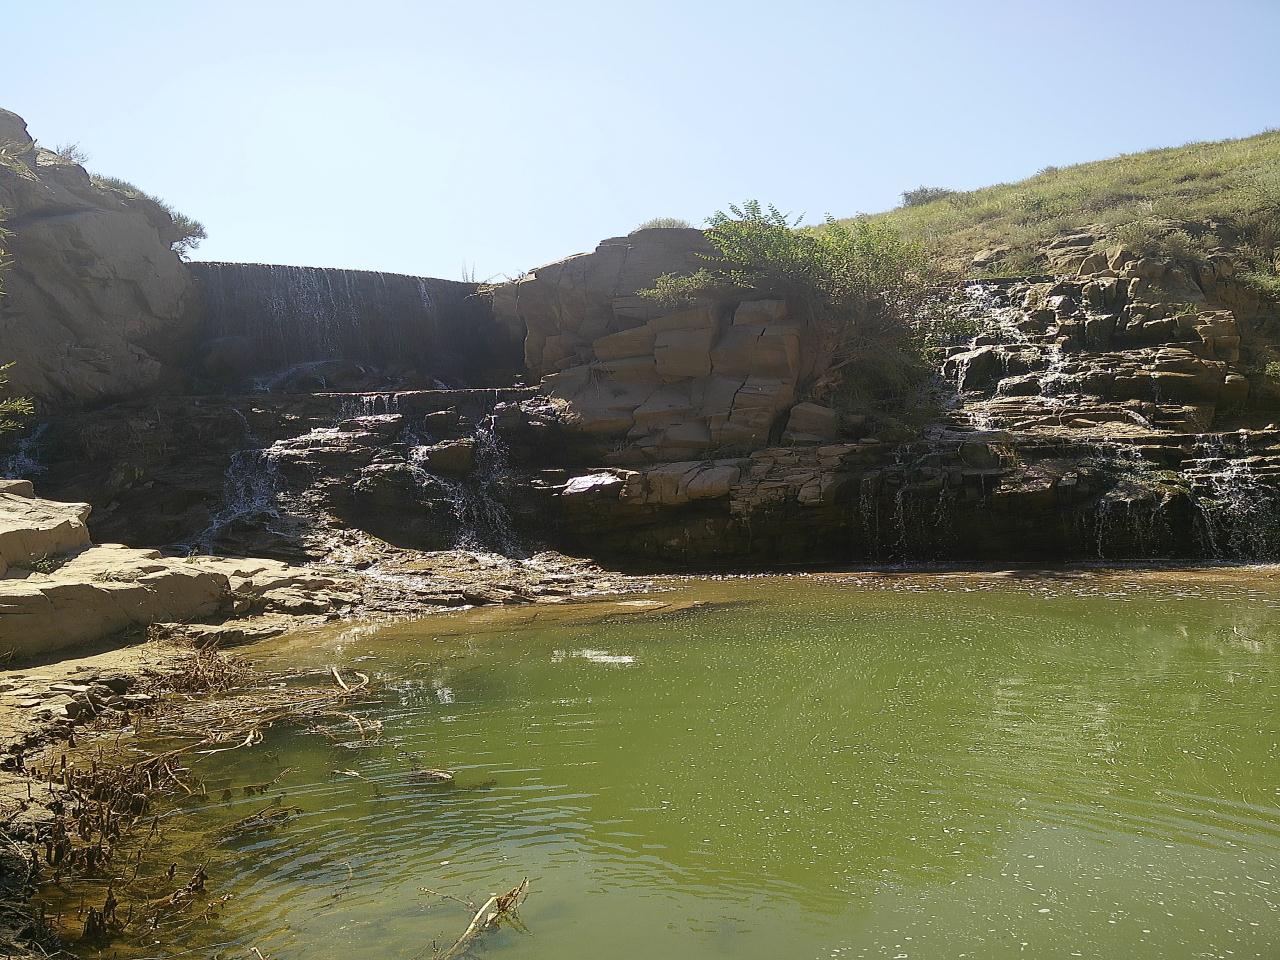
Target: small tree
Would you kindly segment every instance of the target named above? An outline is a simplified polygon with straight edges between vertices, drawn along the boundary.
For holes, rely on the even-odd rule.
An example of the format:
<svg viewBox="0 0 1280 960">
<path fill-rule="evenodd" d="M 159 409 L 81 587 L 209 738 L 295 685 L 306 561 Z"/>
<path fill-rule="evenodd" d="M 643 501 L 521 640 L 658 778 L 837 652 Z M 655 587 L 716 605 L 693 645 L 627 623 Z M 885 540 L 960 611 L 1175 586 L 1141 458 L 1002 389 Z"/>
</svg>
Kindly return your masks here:
<svg viewBox="0 0 1280 960">
<path fill-rule="evenodd" d="M 817 355 L 827 360 L 826 375 L 808 386 L 811 395 L 827 394 L 843 383 L 859 392 L 899 392 L 922 372 L 921 354 L 912 322 L 927 270 L 921 246 L 904 240 L 890 226 L 864 217 L 841 223 L 829 217 L 820 228 L 799 229 L 799 219 L 751 200 L 708 219 L 707 237 L 718 252 L 706 257 L 709 265 L 685 276 L 665 274 L 641 295 L 668 302 L 737 291 L 786 299 L 815 335 Z"/>
<path fill-rule="evenodd" d="M 908 207 L 917 206 L 933 202 L 954 195 L 956 191 L 945 188 L 921 186 L 914 189 L 905 191 L 901 194 L 903 205 Z"/>
<path fill-rule="evenodd" d="M 81 147 L 78 142 L 68 142 L 57 145 L 54 149 L 54 152 L 63 158 L 74 163 L 82 165 L 88 162 L 89 156 Z"/>
</svg>

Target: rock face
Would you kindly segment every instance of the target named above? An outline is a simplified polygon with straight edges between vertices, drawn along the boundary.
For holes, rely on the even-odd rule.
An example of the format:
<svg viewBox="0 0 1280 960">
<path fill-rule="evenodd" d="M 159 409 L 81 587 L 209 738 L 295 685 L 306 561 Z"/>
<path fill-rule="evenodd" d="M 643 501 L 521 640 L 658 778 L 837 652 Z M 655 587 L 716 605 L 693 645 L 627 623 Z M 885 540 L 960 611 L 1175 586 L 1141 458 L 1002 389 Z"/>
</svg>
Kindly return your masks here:
<svg viewBox="0 0 1280 960">
<path fill-rule="evenodd" d="M 649 286 L 663 273 L 692 272 L 705 263 L 700 257 L 713 251 L 700 230 L 659 228 L 637 231 L 625 237 L 603 240 L 595 251 L 537 268 L 519 281 L 501 286 L 494 292 L 493 313 L 500 323 L 525 331 L 525 366 L 535 378 L 591 360 L 596 356 L 591 345 L 600 338 L 644 323 L 661 312 L 649 302 L 634 296 L 635 291 Z M 618 356 L 642 355 L 628 351 Z"/>
<path fill-rule="evenodd" d="M 268 560 L 178 559 L 165 557 L 156 551 L 90 543 L 87 525 L 89 505 L 34 499 L 28 484 L 8 482 L 0 490 L 0 653 L 25 659 L 92 644 L 127 630 L 160 623 L 220 618 L 252 608 L 290 613 L 319 613 L 355 599 L 342 593 L 335 582 L 319 573 Z"/>
<path fill-rule="evenodd" d="M 21 117 L 0 109 L 0 209 L 7 211 L 4 226 L 12 235 L 4 242 L 13 264 L 6 271 L 0 307 L 0 360 L 16 362 L 10 374 L 13 390 L 57 406 L 81 406 L 180 385 L 182 366 L 195 326 L 187 311 L 191 282 L 185 267 L 170 246 L 174 222 L 156 202 L 95 184 L 82 167 L 34 144 Z"/>
<path fill-rule="evenodd" d="M 1097 253 L 1094 235 L 1071 235 L 1053 247 L 1068 275 L 971 284 L 960 293 L 958 310 L 978 331 L 940 357 L 940 371 L 953 386 L 934 422 L 912 436 L 876 438 L 876 428 L 812 403 L 763 405 L 762 427 L 726 456 L 722 421 L 705 418 L 706 384 L 744 356 L 720 348 L 743 315 L 785 331 L 786 305 L 756 301 L 723 308 L 650 318 L 593 341 L 594 358 L 547 376 L 543 386 L 560 398 L 568 431 L 623 438 L 578 469 L 547 471 L 532 485 L 560 543 L 595 554 L 689 562 L 769 563 L 829 560 L 1026 559 L 1149 557 L 1274 558 L 1280 556 L 1280 436 L 1263 387 L 1240 364 L 1249 329 L 1232 306 L 1240 301 L 1228 255 L 1190 264 L 1139 257 L 1121 249 Z M 671 357 L 661 356 L 659 339 L 670 329 L 681 335 Z M 808 362 L 800 337 L 800 378 Z"/>
<path fill-rule="evenodd" d="M 616 240 L 494 292 L 498 324 L 527 324 L 526 358 L 538 388 L 161 397 L 58 418 L 25 454 L 46 494 L 94 503 L 96 527 L 113 539 L 150 546 L 173 544 L 295 560 L 385 557 L 384 549 L 489 548 L 524 562 L 544 544 L 608 560 L 689 564 L 1188 557 L 1270 559 L 1280 555 L 1280 395 L 1257 363 L 1269 314 L 1242 295 L 1228 255 L 1183 263 L 1099 249 L 1098 237 L 1071 235 L 1053 247 L 1060 275 L 972 282 L 937 307 L 970 331 L 937 354 L 937 391 L 910 413 L 870 406 L 833 409 L 806 396 L 825 363 L 787 303 L 759 296 L 662 307 L 634 295 L 663 273 L 697 268 L 703 241 L 696 231 L 658 230 Z"/>
<path fill-rule="evenodd" d="M 746 452 L 768 442 L 787 422 L 787 415 L 822 362 L 813 349 L 804 323 L 780 300 L 707 299 L 673 309 L 635 295 L 663 273 L 697 270 L 710 250 L 700 230 L 654 229 L 603 242 L 595 252 L 541 268 L 521 281 L 499 288 L 494 295 L 495 314 L 516 317 L 527 326 L 526 363 L 531 374 L 543 374 L 542 387 L 549 395 L 565 402 L 564 413 L 576 430 L 616 447 L 607 458 L 613 464 L 659 462 L 734 450 Z M 792 435 L 833 439 L 838 428 L 834 411 L 804 403 Z"/>
</svg>

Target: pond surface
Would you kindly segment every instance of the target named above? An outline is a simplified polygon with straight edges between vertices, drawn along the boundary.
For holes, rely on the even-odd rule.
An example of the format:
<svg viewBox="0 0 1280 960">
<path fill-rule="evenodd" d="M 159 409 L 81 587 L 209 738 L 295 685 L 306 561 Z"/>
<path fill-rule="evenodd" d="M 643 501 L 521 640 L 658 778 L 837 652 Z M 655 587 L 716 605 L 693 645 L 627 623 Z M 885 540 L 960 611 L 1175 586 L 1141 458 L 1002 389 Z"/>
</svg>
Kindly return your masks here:
<svg viewBox="0 0 1280 960">
<path fill-rule="evenodd" d="M 220 893 L 235 892 L 221 925 L 224 936 L 275 958 L 426 958 L 462 933 L 471 911 L 423 888 L 478 903 L 528 877 L 533 889 L 521 913 L 529 932 L 503 931 L 485 940 L 477 954 L 525 960 L 700 958 L 1134 958 L 1280 957 L 1280 591 L 1270 571 L 1013 576 L 768 577 L 678 584 L 664 599 L 705 604 L 648 616 L 582 607 L 457 615 L 409 624 L 324 632 L 284 644 L 278 656 L 362 669 L 384 686 L 366 715 L 384 721 L 381 743 L 355 751 L 283 729 L 256 751 L 230 755 L 238 776 L 275 776 L 302 813 L 284 830 L 211 850 Z M 239 799 L 194 813 L 196 827 L 213 831 L 263 806 L 261 798 Z M 454 787 L 428 787 L 411 774 L 424 766 L 455 771 Z"/>
</svg>

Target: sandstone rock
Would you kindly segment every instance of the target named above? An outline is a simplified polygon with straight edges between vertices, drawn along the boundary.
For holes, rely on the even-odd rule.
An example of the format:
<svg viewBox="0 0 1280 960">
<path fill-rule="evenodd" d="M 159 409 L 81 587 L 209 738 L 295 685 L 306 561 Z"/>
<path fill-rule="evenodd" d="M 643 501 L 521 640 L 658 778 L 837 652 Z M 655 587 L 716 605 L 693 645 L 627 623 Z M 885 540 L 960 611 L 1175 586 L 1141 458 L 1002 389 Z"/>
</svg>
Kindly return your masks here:
<svg viewBox="0 0 1280 960">
<path fill-rule="evenodd" d="M 779 323 L 785 320 L 788 312 L 786 301 L 771 299 L 762 300 L 745 301 L 739 304 L 734 312 L 733 322 L 734 326 L 753 325 L 765 325 Z"/>
<path fill-rule="evenodd" d="M 975 268 L 982 269 L 990 266 L 1002 260 L 1010 251 L 1009 246 L 995 246 L 997 247 L 987 248 L 980 251 L 974 255 L 971 261 L 971 265 Z"/>
<path fill-rule="evenodd" d="M 155 202 L 98 186 L 81 167 L 33 144 L 20 117 L 0 109 L 0 145 L 13 157 L 13 164 L 0 164 L 0 208 L 5 208 L 12 236 L 6 244 L 15 264 L 6 277 L 5 296 L 0 301 L 0 336 L 5 359 L 16 362 L 10 376 L 14 390 L 61 406 L 95 403 L 178 384 L 182 379 L 181 365 L 196 327 L 186 308 L 191 285 L 188 273 L 168 243 L 173 221 Z"/>
<path fill-rule="evenodd" d="M 1094 274 L 1102 270 L 1108 269 L 1109 265 L 1108 259 L 1105 253 L 1098 251 L 1087 256 L 1081 263 L 1077 271 L 1079 275 L 1084 276 Z"/>
<path fill-rule="evenodd" d="M 693 378 L 707 376 L 711 373 L 711 348 L 715 335 L 715 329 L 708 327 L 703 328 L 664 330 L 657 332 L 654 343 L 654 355 L 657 374 L 665 378 Z"/>
<path fill-rule="evenodd" d="M 87 521 L 90 511 L 89 504 L 77 503 L 70 504 L 38 499 L 26 494 L 0 492 L 0 577 L 12 567 L 23 566 L 48 558 L 60 556 L 83 548 L 89 544 Z"/>
<path fill-rule="evenodd" d="M 156 552 L 111 545 L 85 548 L 51 575 L 31 574 L 24 578 L 0 580 L 0 649 L 12 650 L 21 658 L 92 643 L 130 628 L 162 621 L 195 619 L 215 614 L 230 595 L 227 577 L 181 561 L 163 558 Z"/>
<path fill-rule="evenodd" d="M 600 360 L 614 360 L 632 357 L 652 356 L 656 331 L 649 325 L 641 325 L 609 334 L 594 341 L 592 347 L 595 357 Z"/>
<path fill-rule="evenodd" d="M 704 264 L 699 255 L 714 252 L 702 232 L 697 230 L 641 230 L 630 235 L 604 241 L 592 252 L 540 267 L 521 280 L 498 287 L 493 296 L 496 321 L 525 327 L 525 365 L 535 377 L 592 359 L 592 343 L 665 312 L 660 305 L 634 298 L 636 291 L 650 286 L 662 273 L 691 273 Z M 554 342 L 548 352 L 548 342 L 557 337 L 563 338 Z"/>
<path fill-rule="evenodd" d="M 807 443 L 824 444 L 836 439 L 839 434 L 839 417 L 835 410 L 813 403 L 798 403 L 792 407 L 783 436 L 784 440 L 793 443 Z"/>
</svg>

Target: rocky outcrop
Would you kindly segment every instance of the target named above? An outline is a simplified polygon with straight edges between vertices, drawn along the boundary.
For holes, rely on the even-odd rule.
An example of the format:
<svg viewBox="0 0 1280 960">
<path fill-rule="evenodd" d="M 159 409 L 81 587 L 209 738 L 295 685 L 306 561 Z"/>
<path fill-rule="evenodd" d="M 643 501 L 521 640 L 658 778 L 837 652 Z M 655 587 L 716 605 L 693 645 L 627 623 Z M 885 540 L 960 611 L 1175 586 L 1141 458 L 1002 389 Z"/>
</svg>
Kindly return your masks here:
<svg viewBox="0 0 1280 960">
<path fill-rule="evenodd" d="M 95 183 L 81 166 L 35 144 L 20 117 L 0 109 L 0 208 L 5 211 L 4 227 L 11 234 L 3 243 L 12 262 L 4 274 L 4 295 L 0 299 L 0 361 L 14 361 L 10 376 L 12 389 L 55 406 L 83 406 L 178 385 L 195 326 L 187 311 L 190 277 L 171 245 L 173 220 L 155 201 Z"/>
<path fill-rule="evenodd" d="M 66 649 L 83 647 L 124 632 L 153 624 L 217 618 L 248 612 L 321 613 L 356 602 L 334 580 L 316 572 L 272 561 L 165 557 L 156 551 L 90 543 L 87 525 L 89 505 L 34 499 L 29 484 L 9 483 L 0 492 L 0 645 L 5 656 L 27 659 Z"/>
<path fill-rule="evenodd" d="M 493 293 L 493 311 L 498 323 L 524 331 L 525 367 L 535 378 L 595 359 L 593 344 L 599 339 L 639 325 L 663 312 L 651 302 L 635 296 L 635 291 L 651 286 L 658 277 L 667 273 L 691 272 L 704 265 L 703 256 L 714 252 L 701 231 L 693 229 L 657 228 L 638 230 L 626 236 L 602 241 L 594 252 L 573 257 L 535 269 L 517 281 L 499 286 Z M 621 356 L 642 355 L 642 351 Z"/>
<path fill-rule="evenodd" d="M 1241 363 L 1249 331 L 1231 306 L 1232 264 L 1225 254 L 1192 264 L 1138 256 L 1118 247 L 1098 253 L 1099 237 L 1072 235 L 1055 247 L 1070 275 L 970 283 L 948 309 L 977 331 L 940 356 L 942 408 L 931 423 L 907 436 L 875 436 L 884 426 L 809 403 L 796 404 L 730 456 L 710 445 L 646 444 L 645 406 L 627 410 L 636 390 L 684 390 L 706 372 L 702 342 L 685 341 L 679 367 L 652 387 L 656 355 L 617 361 L 609 351 L 650 352 L 665 318 L 658 317 L 595 342 L 596 360 L 549 376 L 543 384 L 562 397 L 566 428 L 589 433 L 616 415 L 626 440 L 579 470 L 546 471 L 531 486 L 561 543 L 600 554 L 690 562 L 770 563 L 826 560 L 1037 559 L 1195 556 L 1264 559 L 1280 556 L 1280 432 L 1263 406 L 1264 390 Z M 736 308 L 784 322 L 784 306 L 747 302 Z M 571 376 L 582 380 L 581 394 L 560 387 Z M 682 401 L 669 408 L 687 418 L 690 406 Z M 657 463 L 630 456 L 634 444 Z"/>
<path fill-rule="evenodd" d="M 789 424 L 790 412 L 825 361 L 816 353 L 804 321 L 777 299 L 710 298 L 673 308 L 636 295 L 662 274 L 696 270 L 710 252 L 704 234 L 694 229 L 653 229 L 606 241 L 592 253 L 540 268 L 526 278 L 499 288 L 493 296 L 496 314 L 516 317 L 527 326 L 526 363 L 531 374 L 543 375 L 542 390 L 563 403 L 563 415 L 575 431 L 594 437 L 610 464 L 641 464 L 755 449 L 787 431 L 795 438 L 834 439 L 839 430 L 834 410 L 805 402 Z"/>
</svg>

